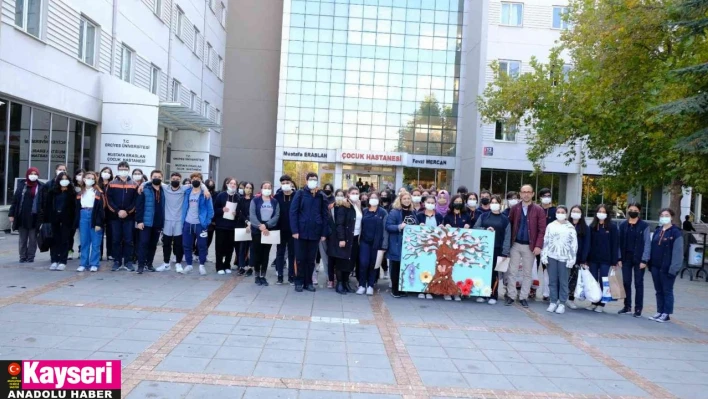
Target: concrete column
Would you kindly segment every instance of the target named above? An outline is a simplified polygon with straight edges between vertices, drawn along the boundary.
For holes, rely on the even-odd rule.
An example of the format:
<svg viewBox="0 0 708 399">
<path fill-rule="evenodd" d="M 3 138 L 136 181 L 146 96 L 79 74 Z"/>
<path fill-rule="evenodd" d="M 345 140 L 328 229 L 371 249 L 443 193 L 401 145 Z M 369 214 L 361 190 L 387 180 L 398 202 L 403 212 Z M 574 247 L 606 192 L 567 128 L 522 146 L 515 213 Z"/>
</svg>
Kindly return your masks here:
<svg viewBox="0 0 708 399">
<path fill-rule="evenodd" d="M 395 186 L 396 192 L 398 192 L 397 190 L 401 188 L 403 185 L 403 171 L 404 167 L 402 166 L 397 166 L 395 170 L 396 171 L 395 182 Z"/>
<path fill-rule="evenodd" d="M 691 209 L 691 205 L 692 187 L 683 187 L 683 196 L 681 202 L 681 215 L 680 219 L 683 223 L 685 216 L 690 215 Z"/>
<path fill-rule="evenodd" d="M 571 206 L 582 203 L 582 175 L 578 174 L 567 174 L 566 185 L 565 201 L 566 205 Z"/>
<path fill-rule="evenodd" d="M 349 187 L 344 185 L 343 182 L 343 164 L 338 162 L 336 163 L 335 164 L 335 169 L 334 184 L 335 188 L 340 187 L 344 190 L 348 190 Z"/>
<path fill-rule="evenodd" d="M 695 199 L 694 210 L 695 218 L 695 222 L 701 221 L 702 207 L 702 194 L 697 194 Z"/>
<path fill-rule="evenodd" d="M 171 162 L 172 166 L 172 170 L 180 173 L 184 176 L 194 172 L 201 172 L 206 180 L 209 176 L 209 160 L 210 152 L 209 137 L 210 133 L 186 130 L 174 131 L 172 142 L 172 157 Z"/>
</svg>

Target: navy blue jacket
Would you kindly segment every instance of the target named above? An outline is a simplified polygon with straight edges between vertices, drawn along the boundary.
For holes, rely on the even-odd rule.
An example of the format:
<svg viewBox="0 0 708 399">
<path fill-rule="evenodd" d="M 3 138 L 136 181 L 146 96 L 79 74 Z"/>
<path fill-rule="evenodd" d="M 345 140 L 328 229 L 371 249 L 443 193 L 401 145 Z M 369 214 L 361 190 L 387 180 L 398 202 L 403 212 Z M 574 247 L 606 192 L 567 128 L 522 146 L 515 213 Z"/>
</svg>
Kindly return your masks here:
<svg viewBox="0 0 708 399">
<path fill-rule="evenodd" d="M 464 211 L 459 215 L 455 215 L 453 211 L 448 213 L 444 216 L 443 225 L 449 225 L 456 228 L 464 228 L 465 224 L 469 226 L 468 228 L 473 228 L 472 220 L 468 212 Z"/>
<path fill-rule="evenodd" d="M 387 258 L 392 261 L 401 261 L 402 247 L 403 230 L 399 230 L 399 225 L 404 222 L 403 215 L 403 210 L 399 209 L 392 209 L 386 221 L 386 230 L 388 234 L 388 245 Z M 415 210 L 412 210 L 412 217 L 417 219 L 417 214 Z"/>
<path fill-rule="evenodd" d="M 576 255 L 576 261 L 575 265 L 587 264 L 590 250 L 591 242 L 591 234 L 590 227 L 586 226 L 585 236 L 581 237 L 579 225 L 575 225 L 576 234 L 578 243 L 578 249 Z"/>
<path fill-rule="evenodd" d="M 136 203 L 136 223 L 144 223 L 145 226 L 160 229 L 164 228 L 165 212 L 165 199 L 162 191 L 159 192 L 160 199 L 159 203 L 156 203 L 156 196 L 157 192 L 151 184 L 144 187 L 142 194 L 138 196 Z M 161 209 L 157 209 L 158 205 Z"/>
<path fill-rule="evenodd" d="M 278 201 L 280 208 L 280 217 L 278 223 L 279 223 L 278 227 L 281 232 L 281 237 L 289 237 L 293 234 L 291 233 L 290 220 L 290 208 L 294 198 L 296 192 L 291 191 L 290 195 L 286 195 L 280 188 L 273 197 Z"/>
<path fill-rule="evenodd" d="M 658 226 L 655 231 L 651 241 L 650 262 L 649 264 L 652 269 L 658 267 L 661 272 L 674 276 L 679 272 L 683 265 L 684 242 L 682 232 L 677 226 L 673 225 L 662 234 L 662 226 Z"/>
<path fill-rule="evenodd" d="M 95 187 L 95 198 L 92 211 L 91 224 L 91 228 L 95 228 L 97 226 L 104 227 L 105 219 L 105 196 L 96 185 Z M 80 227 L 80 216 L 82 207 L 81 204 L 81 198 L 82 194 L 80 191 L 76 196 L 76 210 L 74 226 L 78 230 Z"/>
<path fill-rule="evenodd" d="M 618 228 L 612 223 L 607 230 L 601 226 L 597 226 L 600 228 L 590 228 L 591 232 L 591 243 L 590 248 L 589 261 L 593 263 L 599 263 L 608 264 L 612 267 L 618 263 L 619 247 Z"/>
<path fill-rule="evenodd" d="M 107 204 L 108 207 L 111 212 L 117 215 L 119 211 L 124 210 L 130 215 L 128 217 L 134 216 L 138 194 L 137 193 L 138 186 L 129 176 L 124 183 L 118 176 L 114 180 L 109 183 L 106 190 Z"/>
<path fill-rule="evenodd" d="M 620 255 L 623 259 L 627 248 L 633 248 L 633 257 L 632 262 L 635 264 L 644 263 L 648 262 L 650 254 L 651 237 L 649 231 L 649 225 L 644 221 L 640 219 L 636 224 L 637 234 L 634 243 L 626 242 L 627 238 L 627 232 L 629 228 L 629 224 L 628 220 L 624 220 L 619 227 L 619 241 Z"/>
<path fill-rule="evenodd" d="M 474 219 L 476 224 L 476 220 L 480 218 L 483 213 L 486 213 L 491 212 L 491 209 L 487 209 L 485 210 L 480 207 L 482 206 L 478 206 L 475 210 Z M 508 218 L 508 215 L 507 216 Z"/>
<path fill-rule="evenodd" d="M 363 210 L 362 220 L 361 225 L 362 233 L 359 240 L 363 242 L 364 238 L 365 223 L 369 225 L 367 222 L 374 218 L 376 223 L 370 224 L 374 226 L 373 239 L 371 245 L 374 250 L 386 249 L 388 246 L 388 233 L 385 226 L 388 213 L 382 208 L 378 206 L 375 212 L 370 211 L 368 208 Z M 370 230 L 367 234 L 371 234 Z"/>
<path fill-rule="evenodd" d="M 424 211 L 422 211 L 417 213 L 416 217 L 419 224 L 425 224 L 426 222 L 426 216 Z M 438 226 L 442 224 L 443 224 L 444 220 L 443 216 L 437 212 L 435 214 L 436 222 Z"/>
<path fill-rule="evenodd" d="M 551 223 L 556 220 L 556 213 L 557 209 L 554 205 L 546 209 L 541 206 L 543 209 L 546 216 L 546 223 L 547 227 Z"/>
<path fill-rule="evenodd" d="M 328 200 L 324 194 L 318 190 L 313 191 L 306 187 L 297 191 L 290 207 L 290 225 L 292 234 L 299 234 L 299 239 L 310 240 L 320 240 L 321 237 L 328 237 L 330 228 L 328 220 Z"/>
<path fill-rule="evenodd" d="M 225 219 L 223 209 L 226 205 L 227 202 L 233 202 L 238 204 L 240 199 L 238 194 L 229 195 L 227 191 L 222 191 L 213 199 L 214 215 L 215 228 L 222 230 L 232 230 L 238 227 L 236 215 L 233 220 Z"/>
</svg>

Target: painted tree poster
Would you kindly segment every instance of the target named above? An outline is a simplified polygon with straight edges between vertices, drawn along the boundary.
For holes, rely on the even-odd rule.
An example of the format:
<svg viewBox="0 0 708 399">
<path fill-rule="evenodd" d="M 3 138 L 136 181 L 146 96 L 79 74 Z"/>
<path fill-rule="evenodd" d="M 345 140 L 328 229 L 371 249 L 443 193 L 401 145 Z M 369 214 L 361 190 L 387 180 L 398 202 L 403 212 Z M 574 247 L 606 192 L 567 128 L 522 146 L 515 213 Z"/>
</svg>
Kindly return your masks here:
<svg viewBox="0 0 708 399">
<path fill-rule="evenodd" d="M 401 291 L 410 292 L 429 293 L 435 295 L 452 295 L 489 297 L 491 293 L 492 260 L 494 247 L 494 233 L 486 230 L 476 230 L 456 228 L 417 226 L 406 226 L 403 233 L 403 242 L 401 258 L 401 271 L 398 284 Z"/>
</svg>

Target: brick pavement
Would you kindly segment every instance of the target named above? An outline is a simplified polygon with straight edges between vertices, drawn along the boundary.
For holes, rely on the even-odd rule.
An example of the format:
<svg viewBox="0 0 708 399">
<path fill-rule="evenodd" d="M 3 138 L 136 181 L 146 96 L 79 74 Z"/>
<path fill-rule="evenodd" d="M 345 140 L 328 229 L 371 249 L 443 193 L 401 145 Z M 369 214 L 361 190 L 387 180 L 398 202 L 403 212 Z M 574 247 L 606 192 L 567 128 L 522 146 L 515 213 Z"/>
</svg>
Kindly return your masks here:
<svg viewBox="0 0 708 399">
<path fill-rule="evenodd" d="M 209 263 L 210 275 L 163 273 L 139 275 L 104 270 L 98 273 L 76 273 L 77 260 L 71 261 L 65 272 L 49 272 L 46 254 L 39 255 L 34 265 L 18 265 L 15 254 L 16 236 L 0 241 L 0 359 L 122 359 L 124 396 L 131 398 L 199 398 L 204 397 L 255 398 L 378 398 L 533 398 L 708 397 L 708 306 L 708 282 L 678 280 L 675 323 L 663 324 L 616 314 L 619 304 L 609 304 L 607 315 L 571 309 L 564 315 L 547 314 L 544 303 L 531 303 L 530 309 L 498 305 L 390 298 L 383 280 L 375 297 L 339 296 L 331 290 L 320 289 L 315 293 L 294 293 L 291 286 L 256 287 L 250 278 L 215 275 Z M 646 280 L 645 313 L 652 313 L 653 293 L 650 277 Z"/>
</svg>

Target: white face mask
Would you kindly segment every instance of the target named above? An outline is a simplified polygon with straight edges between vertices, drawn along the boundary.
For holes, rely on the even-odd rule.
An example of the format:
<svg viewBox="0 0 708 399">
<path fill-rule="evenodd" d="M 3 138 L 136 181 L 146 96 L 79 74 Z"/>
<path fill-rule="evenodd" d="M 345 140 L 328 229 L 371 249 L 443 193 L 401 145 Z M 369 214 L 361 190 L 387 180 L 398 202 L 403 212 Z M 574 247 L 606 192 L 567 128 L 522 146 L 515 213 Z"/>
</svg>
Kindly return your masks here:
<svg viewBox="0 0 708 399">
<path fill-rule="evenodd" d="M 37 181 L 38 179 L 38 175 L 29 175 L 29 180 L 33 182 Z"/>
<path fill-rule="evenodd" d="M 262 189 L 261 191 L 262 195 L 267 197 L 271 195 L 272 191 L 271 189 Z"/>
<path fill-rule="evenodd" d="M 468 207 L 476 207 L 477 205 L 477 201 L 475 200 L 468 200 L 467 203 Z"/>
<path fill-rule="evenodd" d="M 292 186 L 289 184 L 283 184 L 281 187 L 282 191 L 287 192 L 293 191 L 292 190 Z"/>
<path fill-rule="evenodd" d="M 511 199 L 507 201 L 509 202 L 508 203 L 509 207 L 512 207 L 518 204 L 519 202 L 519 200 L 515 199 Z"/>
<path fill-rule="evenodd" d="M 602 221 L 606 219 L 607 218 L 607 214 L 605 213 L 597 213 L 596 215 L 598 219 Z"/>
<path fill-rule="evenodd" d="M 412 196 L 411 199 L 413 203 L 420 203 L 422 199 L 422 197 L 420 196 Z"/>
<path fill-rule="evenodd" d="M 315 189 L 318 185 L 318 180 L 308 180 L 307 182 L 308 188 L 313 189 Z"/>
<path fill-rule="evenodd" d="M 663 225 L 670 224 L 671 222 L 671 217 L 670 217 L 663 216 L 659 218 L 659 221 L 662 226 Z"/>
<path fill-rule="evenodd" d="M 500 210 L 501 206 L 500 204 L 494 203 L 492 204 L 490 204 L 490 210 L 493 212 L 498 212 Z"/>
<path fill-rule="evenodd" d="M 359 194 L 351 194 L 349 197 L 351 201 L 355 202 L 359 201 Z"/>
<path fill-rule="evenodd" d="M 240 188 L 239 187 L 238 192 L 241 196 L 242 195 L 244 194 L 244 189 Z"/>
<path fill-rule="evenodd" d="M 541 203 L 545 205 L 550 204 L 552 202 L 552 198 L 548 197 L 545 197 L 541 198 Z"/>
<path fill-rule="evenodd" d="M 369 200 L 369 205 L 372 206 L 378 206 L 379 204 L 379 199 L 374 198 Z"/>
<path fill-rule="evenodd" d="M 236 188 L 231 187 L 227 187 L 227 193 L 231 195 L 232 195 L 236 192 Z"/>
<path fill-rule="evenodd" d="M 565 214 L 556 214 L 556 219 L 561 222 L 566 220 L 567 219 L 567 215 Z"/>
<path fill-rule="evenodd" d="M 336 196 L 335 199 L 337 202 L 343 202 L 345 199 L 345 197 L 341 196 Z"/>
<path fill-rule="evenodd" d="M 67 171 L 64 170 L 57 170 L 56 173 L 57 177 L 60 173 L 65 172 Z"/>
<path fill-rule="evenodd" d="M 133 176 L 133 180 L 142 180 L 143 176 L 140 174 L 134 174 Z"/>
<path fill-rule="evenodd" d="M 119 177 L 125 177 L 129 176 L 129 171 L 125 170 L 120 170 L 117 172 Z"/>
<path fill-rule="evenodd" d="M 61 179 L 60 184 L 63 187 L 67 187 L 70 183 L 70 181 L 68 180 L 62 180 Z"/>
<path fill-rule="evenodd" d="M 427 203 L 425 203 L 425 208 L 428 210 L 435 210 L 436 206 L 435 204 Z"/>
<path fill-rule="evenodd" d="M 111 174 L 106 172 L 103 172 L 101 175 L 102 179 L 107 180 L 109 180 L 111 178 Z"/>
<path fill-rule="evenodd" d="M 582 213 L 574 212 L 571 213 L 571 217 L 573 220 L 577 220 L 581 219 L 582 215 Z"/>
<path fill-rule="evenodd" d="M 95 181 L 92 179 L 85 179 L 84 182 L 85 186 L 88 187 L 92 187 L 94 185 Z"/>
</svg>

